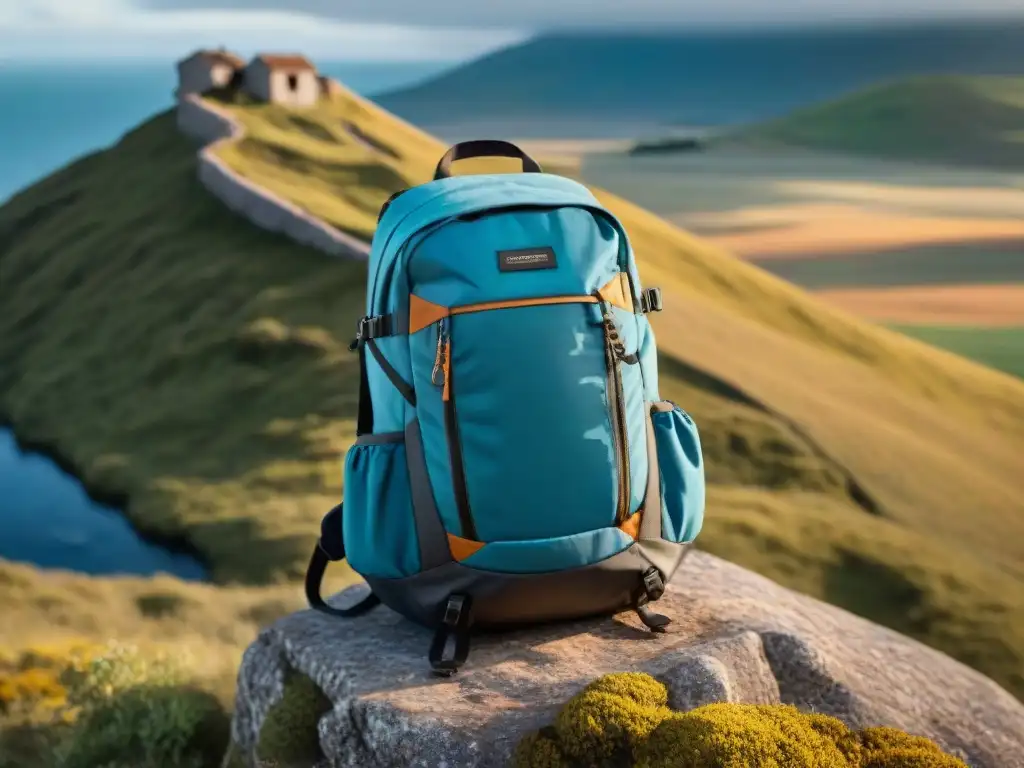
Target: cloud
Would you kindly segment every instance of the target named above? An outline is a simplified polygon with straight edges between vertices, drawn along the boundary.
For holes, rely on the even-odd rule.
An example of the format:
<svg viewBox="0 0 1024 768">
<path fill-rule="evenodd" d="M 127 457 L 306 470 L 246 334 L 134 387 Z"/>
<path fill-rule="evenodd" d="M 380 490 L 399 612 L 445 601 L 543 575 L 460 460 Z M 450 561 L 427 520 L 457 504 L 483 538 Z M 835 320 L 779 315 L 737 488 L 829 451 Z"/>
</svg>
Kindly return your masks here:
<svg viewBox="0 0 1024 768">
<path fill-rule="evenodd" d="M 291 8 L 327 18 L 337 18 L 355 22 L 399 23 L 421 26 L 455 25 L 482 28 L 531 28 L 560 27 L 693 25 L 700 24 L 751 24 L 856 20 L 876 18 L 1002 15 L 1024 13 L 1021 0 L 823 0 L 620 0 L 290 0 Z M 183 6 L 264 9 L 280 6 L 282 0 L 135 0 L 152 8 L 179 8 Z"/>
<path fill-rule="evenodd" d="M 487 50 L 522 39 L 526 33 L 514 30 L 477 30 L 453 27 L 420 28 L 396 22 L 331 20 L 308 13 L 256 8 L 198 8 L 157 10 L 130 5 L 129 0 L 0 0 L 0 59 L 110 58 L 176 58 L 198 47 L 224 45 L 248 56 L 260 50 L 300 51 L 318 60 L 451 60 L 475 56 Z"/>
</svg>

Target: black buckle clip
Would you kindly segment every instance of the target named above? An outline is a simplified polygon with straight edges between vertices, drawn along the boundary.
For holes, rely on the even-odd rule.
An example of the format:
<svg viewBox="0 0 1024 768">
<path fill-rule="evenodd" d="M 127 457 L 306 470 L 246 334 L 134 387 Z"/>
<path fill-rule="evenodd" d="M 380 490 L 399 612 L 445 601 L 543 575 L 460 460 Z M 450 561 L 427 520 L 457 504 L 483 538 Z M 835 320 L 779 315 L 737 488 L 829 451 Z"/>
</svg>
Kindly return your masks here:
<svg viewBox="0 0 1024 768">
<path fill-rule="evenodd" d="M 663 307 L 662 295 L 660 288 L 655 287 L 642 290 L 640 301 L 641 309 L 643 313 L 657 312 L 662 311 Z"/>
<path fill-rule="evenodd" d="M 380 315 L 378 316 L 366 316 L 357 321 L 356 328 L 356 336 L 349 346 L 349 351 L 354 351 L 358 349 L 359 345 L 367 340 L 388 335 L 390 330 L 390 319 L 388 315 Z"/>
<path fill-rule="evenodd" d="M 659 599 L 664 595 L 665 589 L 665 585 L 661 575 L 657 569 L 652 567 L 645 572 L 643 576 L 644 589 L 648 600 L 655 601 Z"/>
<path fill-rule="evenodd" d="M 437 629 L 430 649 L 429 658 L 434 674 L 444 677 L 450 677 L 455 674 L 468 657 L 470 644 L 469 629 L 471 598 L 465 595 L 451 595 L 448 599 L 444 610 L 441 626 Z M 455 640 L 452 656 L 448 658 L 444 657 L 449 636 Z"/>
<path fill-rule="evenodd" d="M 643 290 L 641 304 L 645 313 L 655 312 L 659 312 L 663 310 L 663 303 L 661 289 L 656 287 Z"/>
</svg>

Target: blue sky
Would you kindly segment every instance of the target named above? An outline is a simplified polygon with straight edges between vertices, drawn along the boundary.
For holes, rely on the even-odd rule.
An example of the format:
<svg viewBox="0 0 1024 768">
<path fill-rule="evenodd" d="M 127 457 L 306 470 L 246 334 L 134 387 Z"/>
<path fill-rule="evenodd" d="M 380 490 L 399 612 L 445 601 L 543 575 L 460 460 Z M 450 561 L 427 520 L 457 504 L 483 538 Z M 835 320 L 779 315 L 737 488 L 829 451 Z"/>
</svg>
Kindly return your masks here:
<svg viewBox="0 0 1024 768">
<path fill-rule="evenodd" d="M 0 59 L 113 58 L 173 58 L 199 46 L 225 44 L 246 55 L 262 49 L 295 50 L 323 60 L 451 60 L 467 58 L 525 38 L 535 30 L 548 28 L 695 25 L 711 24 L 718 26 L 892 18 L 1007 14 L 1024 10 L 1022 0 L 751 0 L 0 0 Z"/>
</svg>

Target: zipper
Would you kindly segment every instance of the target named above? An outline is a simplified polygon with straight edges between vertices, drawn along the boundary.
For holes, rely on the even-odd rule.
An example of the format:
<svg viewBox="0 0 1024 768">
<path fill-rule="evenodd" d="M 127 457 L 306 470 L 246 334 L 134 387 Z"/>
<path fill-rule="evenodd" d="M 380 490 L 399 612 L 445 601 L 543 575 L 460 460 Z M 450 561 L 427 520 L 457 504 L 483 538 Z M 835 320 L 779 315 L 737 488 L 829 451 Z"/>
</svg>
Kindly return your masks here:
<svg viewBox="0 0 1024 768">
<path fill-rule="evenodd" d="M 434 385 L 442 387 L 442 396 L 445 425 L 455 500 L 463 537 L 472 540 L 477 540 L 477 534 L 469 503 L 461 444 L 456 416 L 456 403 L 452 384 L 451 343 L 451 328 L 449 316 L 440 320 L 434 365 L 432 371 L 431 380 Z"/>
<path fill-rule="evenodd" d="M 629 518 L 631 494 L 630 484 L 631 478 L 628 437 L 620 363 L 627 357 L 625 349 L 610 309 L 606 302 L 599 300 L 601 306 L 605 340 L 606 360 L 608 372 L 608 391 L 613 428 L 613 436 L 619 480 L 616 520 L 617 526 L 623 523 Z"/>
</svg>

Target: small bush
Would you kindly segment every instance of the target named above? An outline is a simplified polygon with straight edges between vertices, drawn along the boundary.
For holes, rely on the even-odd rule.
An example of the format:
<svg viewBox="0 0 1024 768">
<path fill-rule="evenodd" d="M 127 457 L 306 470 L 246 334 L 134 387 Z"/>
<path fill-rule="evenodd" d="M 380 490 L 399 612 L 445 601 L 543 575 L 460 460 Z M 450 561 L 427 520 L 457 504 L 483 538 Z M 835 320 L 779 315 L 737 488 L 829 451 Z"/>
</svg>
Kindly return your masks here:
<svg viewBox="0 0 1024 768">
<path fill-rule="evenodd" d="M 217 699 L 210 694 L 188 686 L 140 685 L 129 688 L 91 708 L 77 723 L 60 756 L 60 768 L 206 768 L 214 768 L 227 745 L 229 724 L 227 716 Z"/>
<path fill-rule="evenodd" d="M 854 732 L 836 718 L 801 711 L 789 705 L 710 704 L 684 713 L 668 710 L 666 688 L 648 675 L 628 673 L 605 676 L 589 685 L 565 705 L 557 716 L 554 725 L 527 736 L 517 747 L 514 764 L 518 768 L 779 768 L 968 768 L 962 761 L 941 751 L 933 741 L 891 728 L 871 728 Z"/>
<path fill-rule="evenodd" d="M 32 766 L 60 768 L 204 768 L 216 765 L 228 739 L 228 717 L 216 698 L 189 685 L 184 658 L 155 650 L 145 653 L 132 646 L 113 644 L 105 646 L 71 644 L 35 649 L 0 660 L 0 766 Z"/>
</svg>

